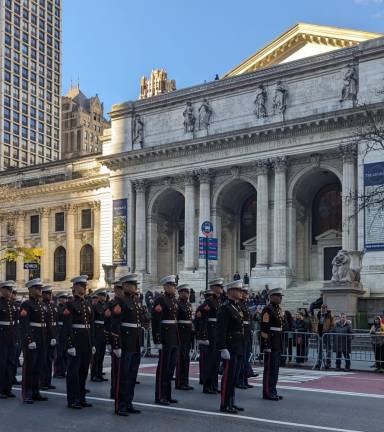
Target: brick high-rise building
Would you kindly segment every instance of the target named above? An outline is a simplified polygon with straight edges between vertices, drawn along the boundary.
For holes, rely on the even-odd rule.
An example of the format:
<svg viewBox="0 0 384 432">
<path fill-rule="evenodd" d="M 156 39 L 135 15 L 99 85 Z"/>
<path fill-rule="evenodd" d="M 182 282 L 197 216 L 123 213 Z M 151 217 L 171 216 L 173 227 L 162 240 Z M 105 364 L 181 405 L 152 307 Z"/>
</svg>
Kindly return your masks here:
<svg viewBox="0 0 384 432">
<path fill-rule="evenodd" d="M 16 167 L 22 167 L 56 160 L 60 158 L 61 94 L 61 0 L 0 0 L 0 166 L 0 170 Z"/>
</svg>

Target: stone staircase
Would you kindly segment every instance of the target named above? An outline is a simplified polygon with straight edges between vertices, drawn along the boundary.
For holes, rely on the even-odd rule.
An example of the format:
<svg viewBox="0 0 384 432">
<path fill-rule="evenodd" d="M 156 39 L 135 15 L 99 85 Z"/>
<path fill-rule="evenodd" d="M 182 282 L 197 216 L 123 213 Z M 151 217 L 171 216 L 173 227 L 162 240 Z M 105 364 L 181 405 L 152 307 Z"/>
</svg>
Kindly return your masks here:
<svg viewBox="0 0 384 432">
<path fill-rule="evenodd" d="M 303 282 L 297 282 L 295 285 L 288 288 L 284 291 L 284 295 L 283 302 L 282 306 L 284 310 L 288 310 L 292 312 L 296 312 L 298 308 L 305 308 L 309 309 L 310 304 L 314 301 L 320 296 L 323 285 L 323 281 L 307 281 Z"/>
</svg>

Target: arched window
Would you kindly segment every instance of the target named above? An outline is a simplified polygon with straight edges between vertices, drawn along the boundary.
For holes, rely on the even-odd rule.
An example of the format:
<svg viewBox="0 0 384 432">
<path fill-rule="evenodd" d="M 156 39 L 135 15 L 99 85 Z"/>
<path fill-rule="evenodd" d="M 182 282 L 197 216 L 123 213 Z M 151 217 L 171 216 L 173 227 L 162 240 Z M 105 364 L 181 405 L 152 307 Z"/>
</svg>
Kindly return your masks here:
<svg viewBox="0 0 384 432">
<path fill-rule="evenodd" d="M 89 279 L 93 279 L 94 267 L 94 254 L 93 249 L 91 245 L 88 244 L 83 246 L 80 252 L 80 273 L 83 275 L 87 275 Z"/>
<path fill-rule="evenodd" d="M 340 183 L 333 183 L 335 184 L 330 184 L 320 189 L 320 190 L 316 195 L 313 201 L 312 212 L 312 239 L 315 243 L 315 237 L 331 229 L 338 231 L 342 230 L 341 223 L 342 225 L 342 210 L 341 187 Z"/>
<path fill-rule="evenodd" d="M 64 247 L 60 246 L 55 250 L 54 255 L 54 281 L 64 281 L 66 278 L 66 251 Z"/>
<path fill-rule="evenodd" d="M 16 281 L 16 261 L 6 261 L 6 280 L 12 280 Z"/>
<path fill-rule="evenodd" d="M 240 249 L 244 249 L 243 243 L 251 238 L 256 236 L 256 204 L 257 200 L 256 198 L 256 194 L 252 194 L 245 202 L 242 207 L 241 210 L 240 238 Z"/>
</svg>

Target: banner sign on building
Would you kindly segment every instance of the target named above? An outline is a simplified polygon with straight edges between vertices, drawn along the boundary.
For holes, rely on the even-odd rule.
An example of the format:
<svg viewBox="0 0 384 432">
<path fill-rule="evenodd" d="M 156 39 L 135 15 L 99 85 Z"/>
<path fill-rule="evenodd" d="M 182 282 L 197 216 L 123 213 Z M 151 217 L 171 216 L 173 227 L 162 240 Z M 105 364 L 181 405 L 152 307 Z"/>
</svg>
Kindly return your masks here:
<svg viewBox="0 0 384 432">
<path fill-rule="evenodd" d="M 366 250 L 384 250 L 384 211 L 382 203 L 370 203 L 366 202 L 364 206 L 364 241 Z M 364 164 L 364 196 L 370 196 L 377 191 L 378 187 L 383 186 L 384 191 L 384 162 L 378 162 L 376 163 Z M 384 195 L 381 189 L 376 193 Z"/>
<path fill-rule="evenodd" d="M 120 265 L 127 265 L 127 199 L 113 200 L 113 264 Z"/>
</svg>

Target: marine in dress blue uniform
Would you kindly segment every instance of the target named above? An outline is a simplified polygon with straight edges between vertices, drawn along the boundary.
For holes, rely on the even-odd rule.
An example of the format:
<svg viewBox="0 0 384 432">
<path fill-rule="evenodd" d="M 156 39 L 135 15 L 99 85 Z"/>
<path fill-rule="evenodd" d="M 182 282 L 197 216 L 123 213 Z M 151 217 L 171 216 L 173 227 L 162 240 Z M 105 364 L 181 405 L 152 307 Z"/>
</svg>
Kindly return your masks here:
<svg viewBox="0 0 384 432">
<path fill-rule="evenodd" d="M 108 381 L 103 375 L 103 366 L 106 349 L 107 339 L 107 334 L 105 327 L 106 311 L 108 308 L 106 301 L 107 292 L 104 290 L 98 292 L 96 296 L 96 302 L 92 305 L 93 315 L 94 344 L 96 349 L 96 351 L 93 357 L 91 371 L 91 380 L 97 382 Z"/>
</svg>

